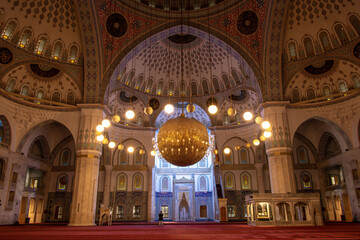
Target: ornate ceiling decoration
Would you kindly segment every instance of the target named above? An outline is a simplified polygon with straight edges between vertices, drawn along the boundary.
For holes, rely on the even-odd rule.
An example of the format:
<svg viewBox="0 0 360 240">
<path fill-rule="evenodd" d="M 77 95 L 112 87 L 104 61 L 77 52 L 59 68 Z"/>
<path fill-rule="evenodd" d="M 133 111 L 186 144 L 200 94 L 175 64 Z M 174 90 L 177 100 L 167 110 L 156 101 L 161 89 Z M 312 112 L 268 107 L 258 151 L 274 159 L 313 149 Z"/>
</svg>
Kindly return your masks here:
<svg viewBox="0 0 360 240">
<path fill-rule="evenodd" d="M 121 91 L 119 95 L 119 97 L 123 102 L 128 103 L 134 103 L 138 98 L 130 93 L 126 91 Z"/>
<path fill-rule="evenodd" d="M 229 99 L 233 100 L 231 101 L 235 101 L 239 102 L 245 99 L 247 95 L 247 94 L 246 90 L 242 90 L 236 93 L 231 94 L 229 97 Z"/>
<path fill-rule="evenodd" d="M 12 61 L 13 57 L 13 53 L 7 48 L 0 48 L 0 63 L 3 64 L 8 64 Z"/>
<path fill-rule="evenodd" d="M 237 23 L 238 30 L 243 34 L 246 35 L 250 35 L 254 33 L 257 30 L 258 26 L 259 20 L 255 12 L 251 11 L 243 11 L 238 18 Z"/>
<path fill-rule="evenodd" d="M 123 15 L 122 15 L 118 13 L 113 13 L 107 18 L 106 23 L 106 28 L 109 33 L 114 37 L 119 37 L 123 36 L 126 32 L 127 28 L 127 24 L 126 20 Z"/>
<path fill-rule="evenodd" d="M 134 1 L 139 1 L 140 3 L 150 7 L 153 7 L 159 9 L 170 10 L 175 11 L 179 11 L 182 9 L 187 11 L 200 9 L 210 7 L 215 5 L 224 1 L 225 0 L 212 0 L 192 1 L 179 1 L 159 0 L 136 0 Z"/>
<path fill-rule="evenodd" d="M 41 77 L 46 78 L 51 78 L 56 76 L 60 71 L 59 69 L 47 65 L 31 64 L 30 63 L 30 68 L 32 71 L 32 72 Z"/>
<path fill-rule="evenodd" d="M 306 67 L 305 68 L 304 70 L 309 73 L 315 75 L 320 75 L 326 73 L 331 70 L 334 65 L 334 60 L 322 60 L 324 61 L 319 61 L 315 63 Z"/>
</svg>

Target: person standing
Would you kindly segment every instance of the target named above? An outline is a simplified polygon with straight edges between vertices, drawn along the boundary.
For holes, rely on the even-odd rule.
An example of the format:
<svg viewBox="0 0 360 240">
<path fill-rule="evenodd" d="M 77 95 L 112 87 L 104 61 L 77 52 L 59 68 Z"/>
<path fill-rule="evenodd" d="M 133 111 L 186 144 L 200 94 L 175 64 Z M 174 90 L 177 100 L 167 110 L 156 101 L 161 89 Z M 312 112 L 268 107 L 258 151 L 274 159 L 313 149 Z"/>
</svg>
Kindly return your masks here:
<svg viewBox="0 0 360 240">
<path fill-rule="evenodd" d="M 159 216 L 159 226 L 163 226 L 163 215 L 162 211 L 160 211 Z"/>
</svg>

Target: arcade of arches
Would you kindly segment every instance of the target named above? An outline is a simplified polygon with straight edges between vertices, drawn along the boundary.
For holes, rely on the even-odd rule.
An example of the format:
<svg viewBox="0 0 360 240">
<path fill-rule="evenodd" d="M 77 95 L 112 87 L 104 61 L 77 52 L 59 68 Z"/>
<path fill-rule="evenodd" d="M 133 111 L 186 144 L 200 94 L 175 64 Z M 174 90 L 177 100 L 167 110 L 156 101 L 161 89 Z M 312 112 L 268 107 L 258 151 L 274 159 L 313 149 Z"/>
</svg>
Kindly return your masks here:
<svg viewBox="0 0 360 240">
<path fill-rule="evenodd" d="M 161 209 L 166 221 L 246 221 L 252 225 L 323 225 L 323 221 L 360 221 L 360 2 L 353 0 L 344 1 L 266 0 L 183 1 L 161 0 L 79 0 L 45 1 L 8 0 L 1 3 L 0 14 L 0 224 L 65 222 L 72 226 L 90 226 L 99 221 L 100 208 L 113 208 L 113 222 L 132 221 L 157 221 Z M 198 120 L 206 126 L 213 148 L 195 165 L 185 167 L 172 166 L 157 152 L 152 154 L 159 129 L 166 121 L 182 114 L 182 101 L 194 103 L 195 111 L 184 115 Z M 254 120 L 246 121 L 242 115 L 246 110 L 271 122 L 271 137 L 255 146 L 252 141 L 262 135 L 261 127 Z M 107 129 L 104 136 L 117 144 L 112 149 L 97 140 L 96 126 L 105 118 L 111 119 L 116 114 L 120 116 L 120 121 L 111 122 L 111 127 Z M 170 102 L 175 107 L 174 113 L 168 114 L 162 109 Z M 208 112 L 209 104 L 217 104 L 218 112 L 213 115 Z M 131 120 L 126 118 L 125 113 L 131 108 L 136 116 Z M 153 111 L 149 116 L 143 112 L 150 105 Z M 236 110 L 236 114 L 227 113 L 230 106 Z M 131 146 L 134 152 L 126 151 Z"/>
</svg>

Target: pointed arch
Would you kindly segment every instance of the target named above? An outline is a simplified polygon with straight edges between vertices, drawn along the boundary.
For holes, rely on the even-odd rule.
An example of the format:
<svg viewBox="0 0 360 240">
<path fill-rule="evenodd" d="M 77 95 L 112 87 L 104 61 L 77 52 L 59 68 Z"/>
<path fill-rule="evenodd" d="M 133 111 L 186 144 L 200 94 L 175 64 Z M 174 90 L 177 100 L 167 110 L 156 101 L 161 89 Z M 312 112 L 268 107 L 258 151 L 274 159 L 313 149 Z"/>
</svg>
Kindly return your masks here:
<svg viewBox="0 0 360 240">
<path fill-rule="evenodd" d="M 73 43 L 69 46 L 68 57 L 68 62 L 74 64 L 76 64 L 78 61 L 79 50 L 79 46 L 75 43 Z"/>
<path fill-rule="evenodd" d="M 321 160 L 328 159 L 338 155 L 342 153 L 340 144 L 339 143 L 335 136 L 331 133 L 329 132 L 325 132 L 321 137 L 319 145 L 319 155 Z"/>
<path fill-rule="evenodd" d="M 63 41 L 61 40 L 56 40 L 53 45 L 52 56 L 53 59 L 56 60 L 61 60 L 62 55 L 63 53 L 64 45 L 65 45 Z"/>
<path fill-rule="evenodd" d="M 47 141 L 45 137 L 41 135 L 34 139 L 29 148 L 28 155 L 29 156 L 33 158 L 38 159 L 45 162 L 48 162 L 50 154 L 50 149 Z"/>
<path fill-rule="evenodd" d="M 299 146 L 296 151 L 297 161 L 300 164 L 308 164 L 309 162 L 308 152 L 306 148 L 303 146 Z"/>
<path fill-rule="evenodd" d="M 240 175 L 241 185 L 241 189 L 244 190 L 250 190 L 252 189 L 251 184 L 251 176 L 248 172 L 244 172 Z"/>
<path fill-rule="evenodd" d="M 40 35 L 38 38 L 38 40 L 34 51 L 36 55 L 37 54 L 40 55 L 44 55 L 46 51 L 47 45 L 49 41 L 49 38 L 45 35 Z"/>
<path fill-rule="evenodd" d="M 236 183 L 235 178 L 233 173 L 229 172 L 228 171 L 225 175 L 224 179 L 225 183 L 224 186 L 225 184 L 225 189 L 228 190 L 235 190 L 236 186 Z"/>
<path fill-rule="evenodd" d="M 18 24 L 17 20 L 13 19 L 9 19 L 6 24 L 1 36 L 3 39 L 8 41 L 11 40 L 19 24 Z"/>
<path fill-rule="evenodd" d="M 162 176 L 160 183 L 161 181 L 161 192 L 169 192 L 171 191 L 171 187 L 170 178 L 166 175 L 164 176 Z"/>
<path fill-rule="evenodd" d="M 138 191 L 142 191 L 143 189 L 143 175 L 140 173 L 135 173 L 133 179 L 133 190 Z"/>
<path fill-rule="evenodd" d="M 316 92 L 314 88 L 310 87 L 306 90 L 306 94 L 307 100 L 315 99 L 316 97 Z"/>
<path fill-rule="evenodd" d="M 27 27 L 28 28 L 24 28 L 21 34 L 18 44 L 19 47 L 24 48 L 26 49 L 28 46 L 32 37 L 33 37 L 33 32 L 31 28 Z"/>
<path fill-rule="evenodd" d="M 116 179 L 116 190 L 119 191 L 126 191 L 127 189 L 127 175 L 125 173 L 122 173 L 118 174 L 118 175 Z"/>
<path fill-rule="evenodd" d="M 199 191 L 208 191 L 208 180 L 206 176 L 202 175 L 203 176 L 199 176 L 198 181 L 199 187 Z"/>
</svg>

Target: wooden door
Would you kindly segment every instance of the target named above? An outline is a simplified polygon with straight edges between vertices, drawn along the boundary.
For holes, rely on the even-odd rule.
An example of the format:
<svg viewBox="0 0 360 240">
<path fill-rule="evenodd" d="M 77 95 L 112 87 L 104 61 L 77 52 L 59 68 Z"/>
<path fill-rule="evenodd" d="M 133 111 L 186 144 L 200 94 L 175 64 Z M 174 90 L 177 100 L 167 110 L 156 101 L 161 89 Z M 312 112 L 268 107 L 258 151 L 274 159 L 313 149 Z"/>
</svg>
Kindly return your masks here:
<svg viewBox="0 0 360 240">
<path fill-rule="evenodd" d="M 228 220 L 226 218 L 226 213 L 227 215 L 226 210 L 226 208 L 225 207 L 221 207 L 220 212 L 220 221 L 224 221 Z"/>
</svg>

